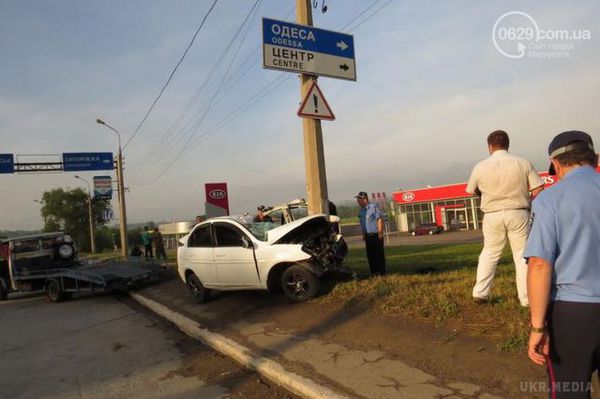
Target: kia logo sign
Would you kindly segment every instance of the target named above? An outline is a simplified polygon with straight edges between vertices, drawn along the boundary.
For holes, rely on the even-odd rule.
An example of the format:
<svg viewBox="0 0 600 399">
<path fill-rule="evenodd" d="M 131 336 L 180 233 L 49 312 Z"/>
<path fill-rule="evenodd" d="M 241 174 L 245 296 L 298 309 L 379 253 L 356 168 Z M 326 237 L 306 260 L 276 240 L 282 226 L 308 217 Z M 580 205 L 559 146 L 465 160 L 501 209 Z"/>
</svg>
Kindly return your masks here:
<svg viewBox="0 0 600 399">
<path fill-rule="evenodd" d="M 211 198 L 217 200 L 223 199 L 227 197 L 227 193 L 223 190 L 219 189 L 216 189 L 209 192 L 210 199 Z"/>
<path fill-rule="evenodd" d="M 410 202 L 414 200 L 415 199 L 415 195 L 414 194 L 410 192 L 407 192 L 402 195 L 402 199 L 407 202 Z"/>
</svg>

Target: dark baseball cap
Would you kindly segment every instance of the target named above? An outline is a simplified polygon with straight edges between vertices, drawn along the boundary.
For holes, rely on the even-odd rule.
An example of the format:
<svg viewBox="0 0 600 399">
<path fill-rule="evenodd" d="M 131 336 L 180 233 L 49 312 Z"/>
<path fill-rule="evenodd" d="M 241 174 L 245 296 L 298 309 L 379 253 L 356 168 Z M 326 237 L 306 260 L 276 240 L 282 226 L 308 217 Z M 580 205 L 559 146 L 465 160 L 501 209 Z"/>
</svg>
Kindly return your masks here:
<svg viewBox="0 0 600 399">
<path fill-rule="evenodd" d="M 263 205 L 261 205 L 257 207 L 257 210 L 260 211 L 265 211 L 266 209 L 267 208 Z"/>
<path fill-rule="evenodd" d="M 581 131 L 567 131 L 561 133 L 554 137 L 548 148 L 548 153 L 551 159 L 559 155 L 563 154 L 576 149 L 589 149 L 594 150 L 592 138 L 589 134 Z M 551 163 L 548 171 L 551 176 L 556 174 L 553 163 Z"/>
<path fill-rule="evenodd" d="M 368 194 L 365 192 L 364 191 L 360 191 L 355 197 L 355 198 L 368 199 Z"/>
</svg>

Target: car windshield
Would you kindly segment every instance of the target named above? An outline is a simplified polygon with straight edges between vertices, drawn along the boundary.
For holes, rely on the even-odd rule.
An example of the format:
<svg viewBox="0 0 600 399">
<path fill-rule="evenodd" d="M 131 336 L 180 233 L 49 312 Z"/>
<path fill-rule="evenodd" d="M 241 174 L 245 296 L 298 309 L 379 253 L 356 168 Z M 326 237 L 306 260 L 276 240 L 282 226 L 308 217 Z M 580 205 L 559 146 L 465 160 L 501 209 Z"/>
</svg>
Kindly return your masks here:
<svg viewBox="0 0 600 399">
<path fill-rule="evenodd" d="M 301 207 L 292 207 L 291 210 L 293 218 L 293 220 L 297 220 L 302 218 L 308 216 L 308 208 L 304 206 L 299 206 Z"/>
<path fill-rule="evenodd" d="M 237 217 L 231 218 L 234 220 L 243 225 L 253 236 L 261 241 L 267 241 L 268 235 L 268 231 L 278 226 L 277 224 L 270 222 L 253 222 L 253 217 L 243 217 Z"/>
</svg>

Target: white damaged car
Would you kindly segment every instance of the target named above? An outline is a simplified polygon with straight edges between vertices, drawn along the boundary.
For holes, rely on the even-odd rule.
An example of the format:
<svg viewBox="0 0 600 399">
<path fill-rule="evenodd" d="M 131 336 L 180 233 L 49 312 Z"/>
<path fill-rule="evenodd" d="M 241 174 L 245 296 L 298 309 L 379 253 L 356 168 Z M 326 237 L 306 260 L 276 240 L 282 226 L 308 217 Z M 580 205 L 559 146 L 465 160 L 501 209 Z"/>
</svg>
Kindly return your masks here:
<svg viewBox="0 0 600 399">
<path fill-rule="evenodd" d="M 255 223 L 243 217 L 221 217 L 208 220 L 195 226 L 191 232 L 180 240 L 177 256 L 179 274 L 193 296 L 202 302 L 208 300 L 211 290 L 265 290 L 274 291 L 283 290 L 287 297 L 294 301 L 305 301 L 318 295 L 321 290 L 322 278 L 328 273 L 341 270 L 346 248 L 339 248 L 341 236 L 336 233 L 326 215 L 312 215 L 280 226 L 267 222 Z"/>
</svg>

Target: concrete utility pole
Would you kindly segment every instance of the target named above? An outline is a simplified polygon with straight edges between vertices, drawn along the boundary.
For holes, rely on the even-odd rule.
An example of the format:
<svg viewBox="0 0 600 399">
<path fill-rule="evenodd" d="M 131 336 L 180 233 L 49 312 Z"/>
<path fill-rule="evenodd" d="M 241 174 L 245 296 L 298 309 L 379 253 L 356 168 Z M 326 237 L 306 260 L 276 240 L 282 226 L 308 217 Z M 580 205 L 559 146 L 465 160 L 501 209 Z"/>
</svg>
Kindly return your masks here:
<svg viewBox="0 0 600 399">
<path fill-rule="evenodd" d="M 321 121 L 317 119 L 303 118 L 304 147 L 308 210 L 309 214 L 329 214 L 326 173 L 323 142 L 321 125 Z M 305 25 L 313 26 L 311 0 L 296 0 L 296 22 Z M 301 96 L 303 100 L 310 89 L 312 83 L 317 78 L 311 75 L 301 74 Z"/>
<path fill-rule="evenodd" d="M 96 253 L 95 245 L 94 230 L 93 215 L 91 190 L 89 181 L 75 174 L 75 178 L 83 181 L 87 184 L 88 190 L 88 209 L 89 225 L 90 235 L 91 253 L 94 254 Z"/>
<path fill-rule="evenodd" d="M 123 162 L 121 142 L 121 137 L 118 131 L 100 119 L 97 119 L 96 122 L 107 127 L 118 135 L 118 141 L 119 145 L 117 161 L 117 166 L 118 194 L 120 218 L 120 228 L 121 250 L 121 256 L 126 260 L 128 253 L 127 230 L 126 203 L 125 200 L 125 190 L 123 174 Z"/>
</svg>

